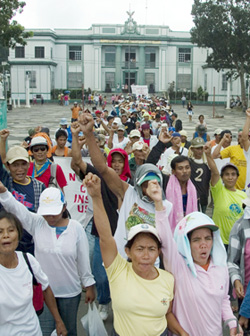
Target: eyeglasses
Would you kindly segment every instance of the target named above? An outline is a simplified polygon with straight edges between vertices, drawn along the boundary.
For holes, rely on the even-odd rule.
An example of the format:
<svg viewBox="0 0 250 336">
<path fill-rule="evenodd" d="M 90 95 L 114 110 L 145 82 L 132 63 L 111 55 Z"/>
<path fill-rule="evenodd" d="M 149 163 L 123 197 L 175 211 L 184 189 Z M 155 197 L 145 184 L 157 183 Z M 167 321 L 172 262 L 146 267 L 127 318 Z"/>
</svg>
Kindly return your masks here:
<svg viewBox="0 0 250 336">
<path fill-rule="evenodd" d="M 47 148 L 46 146 L 39 146 L 41 147 L 36 147 L 31 150 L 36 153 L 40 150 L 43 152 L 48 149 Z"/>
</svg>

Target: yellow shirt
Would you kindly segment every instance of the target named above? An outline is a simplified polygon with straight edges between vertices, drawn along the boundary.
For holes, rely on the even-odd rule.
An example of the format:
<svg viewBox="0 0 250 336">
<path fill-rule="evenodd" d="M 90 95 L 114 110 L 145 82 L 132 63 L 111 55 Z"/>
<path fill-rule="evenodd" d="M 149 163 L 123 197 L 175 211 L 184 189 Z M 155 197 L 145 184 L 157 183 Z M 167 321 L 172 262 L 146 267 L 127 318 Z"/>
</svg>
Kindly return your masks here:
<svg viewBox="0 0 250 336">
<path fill-rule="evenodd" d="M 159 276 L 152 280 L 146 280 L 137 275 L 133 270 L 131 262 L 128 262 L 118 254 L 112 264 L 106 270 L 109 281 L 114 317 L 114 330 L 121 336 L 158 336 L 167 328 L 166 314 L 168 310 L 170 301 L 172 301 L 173 297 L 174 277 L 168 272 L 157 268 Z"/>
<path fill-rule="evenodd" d="M 234 164 L 238 168 L 239 172 L 239 176 L 236 183 L 236 188 L 242 191 L 245 187 L 246 175 L 247 168 L 246 159 L 243 150 L 244 149 L 239 146 L 241 145 L 233 145 L 235 146 L 231 146 L 227 147 L 220 152 L 222 159 L 226 158 L 230 158 L 230 162 Z"/>
</svg>

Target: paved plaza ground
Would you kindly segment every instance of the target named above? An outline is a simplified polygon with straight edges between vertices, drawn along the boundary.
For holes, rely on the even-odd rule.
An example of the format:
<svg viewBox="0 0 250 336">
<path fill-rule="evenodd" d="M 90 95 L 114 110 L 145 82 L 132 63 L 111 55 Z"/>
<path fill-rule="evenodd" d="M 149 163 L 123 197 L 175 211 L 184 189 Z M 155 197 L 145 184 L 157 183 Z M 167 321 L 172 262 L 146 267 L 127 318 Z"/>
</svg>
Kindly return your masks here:
<svg viewBox="0 0 250 336">
<path fill-rule="evenodd" d="M 60 106 L 56 104 L 44 104 L 43 106 L 39 105 L 31 106 L 31 108 L 20 107 L 12 110 L 7 113 L 8 129 L 10 130 L 9 145 L 10 146 L 20 143 L 28 134 L 29 129 L 39 125 L 49 127 L 53 139 L 55 131 L 59 126 L 59 122 L 62 117 L 65 117 L 70 122 L 71 116 L 70 106 Z M 179 105 L 173 106 L 174 110 L 183 123 L 183 129 L 187 131 L 188 135 L 188 140 L 192 139 L 192 135 L 195 129 L 200 114 L 204 114 L 209 136 L 213 139 L 214 130 L 218 128 L 231 130 L 233 134 L 233 141 L 236 145 L 237 139 L 237 133 L 238 129 L 243 127 L 245 120 L 245 114 L 240 110 L 233 109 L 229 110 L 224 109 L 224 107 L 216 106 L 215 109 L 215 118 L 213 118 L 213 106 L 194 106 L 194 114 L 192 123 L 188 121 L 188 117 L 186 113 L 186 109 Z M 87 305 L 84 304 L 84 294 L 83 294 L 80 306 L 78 320 L 78 335 L 84 336 L 85 334 L 80 323 L 80 318 L 87 312 Z M 105 323 L 109 335 L 112 328 L 112 313 Z M 110 104 L 107 109 L 111 109 Z"/>
</svg>

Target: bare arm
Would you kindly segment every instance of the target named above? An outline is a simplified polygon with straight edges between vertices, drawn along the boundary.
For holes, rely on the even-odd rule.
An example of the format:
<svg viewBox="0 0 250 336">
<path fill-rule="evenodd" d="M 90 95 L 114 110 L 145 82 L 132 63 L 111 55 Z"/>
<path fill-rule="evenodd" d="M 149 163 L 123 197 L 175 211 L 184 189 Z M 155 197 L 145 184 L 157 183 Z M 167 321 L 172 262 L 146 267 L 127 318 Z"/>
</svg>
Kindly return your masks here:
<svg viewBox="0 0 250 336">
<path fill-rule="evenodd" d="M 95 140 L 93 133 L 93 128 L 94 122 L 92 116 L 89 114 L 83 113 L 79 118 L 80 127 L 83 132 L 85 136 L 92 162 L 95 167 L 99 172 L 102 176 L 109 188 L 117 197 L 124 198 L 124 195 L 128 187 L 128 184 L 120 179 L 120 178 L 113 169 L 108 167 L 104 161 L 103 155 L 100 150 Z"/>
<path fill-rule="evenodd" d="M 49 285 L 43 292 L 45 302 L 54 318 L 56 323 L 56 327 L 57 335 L 67 336 L 67 331 L 65 326 L 59 314 L 55 298 L 55 297 Z"/>
<path fill-rule="evenodd" d="M 181 326 L 175 316 L 172 312 L 172 302 L 171 302 L 167 313 L 166 315 L 167 321 L 167 325 L 169 330 L 173 333 L 180 336 L 189 336 L 189 335 Z"/>
<path fill-rule="evenodd" d="M 210 144 L 206 144 L 204 147 L 204 151 L 206 155 L 207 159 L 208 165 L 211 171 L 211 185 L 214 186 L 216 185 L 220 178 L 220 175 L 214 160 L 211 154 L 211 148 Z"/>
<path fill-rule="evenodd" d="M 2 161 L 5 165 L 6 163 L 6 145 L 7 139 L 9 135 L 9 131 L 6 129 L 4 129 L 0 131 L 0 139 L 1 137 L 0 144 L 0 155 L 2 159 Z"/>
<path fill-rule="evenodd" d="M 244 150 L 247 151 L 248 151 L 250 144 L 249 137 L 250 121 L 250 109 L 247 109 L 246 112 L 246 120 L 243 128 L 242 135 L 242 145 Z"/>
<path fill-rule="evenodd" d="M 112 149 L 113 147 L 113 143 L 114 131 L 115 130 L 111 129 L 109 134 L 108 145 L 109 149 Z"/>
<path fill-rule="evenodd" d="M 89 195 L 92 197 L 94 218 L 95 224 L 99 235 L 100 241 L 100 245 L 103 261 L 106 268 L 112 264 L 118 253 L 116 244 L 114 239 L 112 235 L 110 224 L 104 206 L 101 193 L 101 181 L 98 176 L 91 173 L 88 173 L 83 182 L 83 183 L 87 189 Z"/>
<path fill-rule="evenodd" d="M 81 170 L 84 174 L 86 174 L 87 164 L 82 159 L 81 153 L 78 141 L 78 135 L 81 130 L 79 125 L 78 122 L 74 122 L 71 126 L 72 138 L 72 152 L 71 150 L 72 156 L 71 167 L 75 172 L 78 176 Z"/>
</svg>

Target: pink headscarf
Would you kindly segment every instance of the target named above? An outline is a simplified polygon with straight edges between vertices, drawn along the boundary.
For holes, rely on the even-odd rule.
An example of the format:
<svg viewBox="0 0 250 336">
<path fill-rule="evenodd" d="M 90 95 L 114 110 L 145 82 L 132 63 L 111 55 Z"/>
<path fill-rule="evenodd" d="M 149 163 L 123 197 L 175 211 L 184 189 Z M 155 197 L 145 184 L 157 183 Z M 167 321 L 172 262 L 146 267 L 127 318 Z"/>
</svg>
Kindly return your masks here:
<svg viewBox="0 0 250 336">
<path fill-rule="evenodd" d="M 124 160 L 124 165 L 123 170 L 119 177 L 120 177 L 121 180 L 126 181 L 129 179 L 127 178 L 131 179 L 131 174 L 128 159 L 128 155 L 126 151 L 120 148 L 114 148 L 116 149 L 112 149 L 109 153 L 107 159 L 108 166 L 111 167 L 112 161 L 112 154 L 114 153 L 118 153 L 123 156 Z"/>
</svg>

